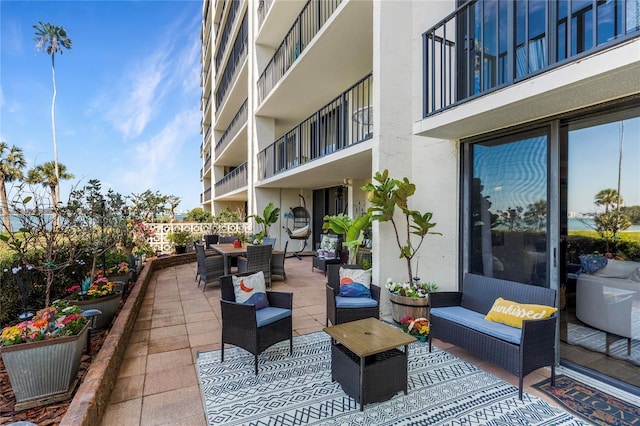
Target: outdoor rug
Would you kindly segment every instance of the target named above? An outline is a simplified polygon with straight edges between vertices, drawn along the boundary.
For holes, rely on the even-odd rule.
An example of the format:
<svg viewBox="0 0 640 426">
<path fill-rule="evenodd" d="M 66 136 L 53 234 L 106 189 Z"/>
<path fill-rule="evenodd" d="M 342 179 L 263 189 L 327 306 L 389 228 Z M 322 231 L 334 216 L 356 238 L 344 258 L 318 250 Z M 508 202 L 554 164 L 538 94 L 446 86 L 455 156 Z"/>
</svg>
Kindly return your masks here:
<svg viewBox="0 0 640 426">
<path fill-rule="evenodd" d="M 640 408 L 571 378 L 563 375 L 557 375 L 556 380 L 556 387 L 551 387 L 549 378 L 533 386 L 546 393 L 572 412 L 598 425 L 607 426 L 640 425 Z"/>
<path fill-rule="evenodd" d="M 293 354 L 288 356 L 289 341 L 282 342 L 266 350 L 259 358 L 259 375 L 254 374 L 253 355 L 236 347 L 225 350 L 225 363 L 220 363 L 220 351 L 202 352 L 197 355 L 197 364 L 206 417 L 209 425 L 427 425 L 585 425 L 589 423 L 547 403 L 538 397 L 525 393 L 520 402 L 517 388 L 439 349 L 428 352 L 428 343 L 410 344 L 409 362 L 408 396 L 400 392 L 388 401 L 366 405 L 362 413 L 356 400 L 346 395 L 339 384 L 331 381 L 330 338 L 323 331 L 294 337 Z"/>
</svg>

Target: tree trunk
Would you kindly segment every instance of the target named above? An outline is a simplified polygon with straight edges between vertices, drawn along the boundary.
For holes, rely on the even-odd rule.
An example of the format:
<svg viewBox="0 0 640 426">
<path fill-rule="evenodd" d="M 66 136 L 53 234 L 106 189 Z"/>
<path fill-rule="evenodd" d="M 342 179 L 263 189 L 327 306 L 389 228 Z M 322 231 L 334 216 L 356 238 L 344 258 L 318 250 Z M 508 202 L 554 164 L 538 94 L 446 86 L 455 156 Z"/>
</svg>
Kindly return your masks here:
<svg viewBox="0 0 640 426">
<path fill-rule="evenodd" d="M 12 228 L 11 225 L 9 208 L 8 206 L 6 192 L 6 188 L 4 179 L 0 179 L 0 201 L 2 204 L 2 212 L 4 228 L 6 231 L 11 232 Z"/>
</svg>

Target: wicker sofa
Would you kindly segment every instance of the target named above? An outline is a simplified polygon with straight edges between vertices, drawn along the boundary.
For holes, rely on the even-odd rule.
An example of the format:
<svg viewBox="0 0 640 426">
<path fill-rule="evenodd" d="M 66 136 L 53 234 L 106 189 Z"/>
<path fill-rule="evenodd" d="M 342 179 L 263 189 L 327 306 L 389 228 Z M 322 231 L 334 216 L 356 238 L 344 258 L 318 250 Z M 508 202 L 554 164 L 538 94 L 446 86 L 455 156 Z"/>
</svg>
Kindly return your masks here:
<svg viewBox="0 0 640 426">
<path fill-rule="evenodd" d="M 429 350 L 432 346 L 432 339 L 436 338 L 468 350 L 518 376 L 519 380 L 519 398 L 522 399 L 523 377 L 541 367 L 550 366 L 552 385 L 555 385 L 555 358 L 557 313 L 546 319 L 525 320 L 521 329 L 485 320 L 484 317 L 491 308 L 498 297 L 521 303 L 556 306 L 556 290 L 471 274 L 465 274 L 461 292 L 438 292 L 430 294 L 431 307 L 429 315 L 430 319 Z"/>
</svg>

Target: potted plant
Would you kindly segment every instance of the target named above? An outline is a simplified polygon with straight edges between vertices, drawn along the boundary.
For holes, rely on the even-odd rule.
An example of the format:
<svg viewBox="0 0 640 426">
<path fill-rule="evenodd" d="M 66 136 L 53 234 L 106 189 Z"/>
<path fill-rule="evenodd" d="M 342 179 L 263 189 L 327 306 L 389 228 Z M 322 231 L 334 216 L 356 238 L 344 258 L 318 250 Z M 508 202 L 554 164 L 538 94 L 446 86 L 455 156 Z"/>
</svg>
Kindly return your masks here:
<svg viewBox="0 0 640 426">
<path fill-rule="evenodd" d="M 254 236 L 254 242 L 261 244 L 263 243 L 263 239 L 269 237 L 269 232 L 270 226 L 278 221 L 280 212 L 280 208 L 274 206 L 272 202 L 268 202 L 270 203 L 265 207 L 263 211 L 262 216 L 256 215 L 250 215 L 249 218 L 253 218 L 262 228 L 260 232 Z"/>
<path fill-rule="evenodd" d="M 82 315 L 79 307 L 56 301 L 51 306 L 38 311 L 33 318 L 4 328 L 0 335 L 0 351 L 16 400 L 15 411 L 46 403 L 67 399 L 73 390 L 77 372 L 79 368 L 84 347 L 87 341 L 88 325 L 87 318 Z"/>
<path fill-rule="evenodd" d="M 100 269 L 95 278 L 86 277 L 80 285 L 73 285 L 67 289 L 72 304 L 79 306 L 82 311 L 93 309 L 99 309 L 102 313 L 96 319 L 94 326 L 99 329 L 107 327 L 111 322 L 116 313 L 120 303 L 121 297 L 121 291 L 123 291 L 124 283 L 117 281 L 110 281 L 103 275 Z"/>
<path fill-rule="evenodd" d="M 399 322 L 402 330 L 407 333 L 415 337 L 422 342 L 425 342 L 429 334 L 429 322 L 427 318 L 423 317 L 415 317 L 411 315 L 404 316 Z"/>
<path fill-rule="evenodd" d="M 371 213 L 367 212 L 362 216 L 352 219 L 347 215 L 343 214 L 333 215 L 328 215 L 324 217 L 323 230 L 330 230 L 336 234 L 343 235 L 343 246 L 346 246 L 349 252 L 349 264 L 356 264 L 357 251 L 364 241 L 364 231 L 368 228 L 371 223 Z"/>
<path fill-rule="evenodd" d="M 177 231 L 173 231 L 168 233 L 167 238 L 169 242 L 173 243 L 175 248 L 176 254 L 185 254 L 187 245 L 193 242 L 193 238 L 191 232 L 187 230 L 179 230 Z"/>
<path fill-rule="evenodd" d="M 408 199 L 415 194 L 416 188 L 406 177 L 401 180 L 390 178 L 387 169 L 381 173 L 377 171 L 374 177 L 374 181 L 361 188 L 368 193 L 368 199 L 371 204 L 368 211 L 371 215 L 371 219 L 381 222 L 391 222 L 395 235 L 395 241 L 399 249 L 399 257 L 405 259 L 408 273 L 407 280 L 400 285 L 407 289 L 406 295 L 396 293 L 388 286 L 392 308 L 395 304 L 394 313 L 394 320 L 398 322 L 405 316 L 409 314 L 409 309 L 417 305 L 422 306 L 423 314 L 428 307 L 428 292 L 419 291 L 420 279 L 413 276 L 411 261 L 419 250 L 427 234 L 440 234 L 431 230 L 437 225 L 431 221 L 433 214 L 429 212 L 422 213 L 409 208 Z M 395 217 L 396 207 L 400 209 L 404 220 L 404 225 Z M 418 239 L 417 244 L 411 239 L 415 235 Z"/>
<path fill-rule="evenodd" d="M 390 278 L 384 286 L 389 291 L 390 299 L 392 303 L 392 318 L 397 322 L 402 323 L 402 319 L 408 316 L 413 318 L 428 317 L 428 311 L 429 293 L 437 290 L 438 286 L 434 283 L 425 283 L 417 282 L 420 280 L 414 278 L 413 284 L 393 282 Z"/>
</svg>

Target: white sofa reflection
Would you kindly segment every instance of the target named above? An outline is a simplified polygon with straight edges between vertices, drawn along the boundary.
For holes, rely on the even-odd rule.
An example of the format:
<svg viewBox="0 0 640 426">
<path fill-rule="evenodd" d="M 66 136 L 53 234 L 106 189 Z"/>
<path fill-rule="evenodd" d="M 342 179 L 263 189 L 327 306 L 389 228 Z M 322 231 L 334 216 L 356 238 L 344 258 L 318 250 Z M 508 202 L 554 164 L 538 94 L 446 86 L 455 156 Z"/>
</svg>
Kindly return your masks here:
<svg viewBox="0 0 640 426">
<path fill-rule="evenodd" d="M 640 267 L 640 262 L 628 262 L 613 260 L 609 260 L 606 267 L 592 274 L 583 273 L 579 275 L 576 287 L 576 315 L 579 320 L 590 326 L 609 333 L 629 339 L 640 337 L 634 335 L 632 316 L 635 302 L 635 309 L 640 309 L 640 282 L 630 278 L 635 271 Z"/>
</svg>

